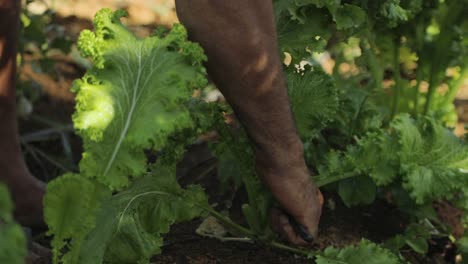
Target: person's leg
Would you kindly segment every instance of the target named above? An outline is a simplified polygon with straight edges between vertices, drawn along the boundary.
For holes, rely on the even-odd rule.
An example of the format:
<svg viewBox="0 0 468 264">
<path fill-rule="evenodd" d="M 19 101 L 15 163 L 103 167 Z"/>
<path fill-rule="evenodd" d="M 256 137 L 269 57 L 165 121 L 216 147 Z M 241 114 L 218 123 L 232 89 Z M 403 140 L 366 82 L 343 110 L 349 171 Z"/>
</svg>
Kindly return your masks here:
<svg viewBox="0 0 468 264">
<path fill-rule="evenodd" d="M 15 204 L 15 216 L 21 224 L 31 226 L 39 226 L 43 225 L 42 208 L 42 200 L 44 193 L 44 186 L 30 174 L 23 159 L 20 147 L 17 128 L 15 95 L 16 55 L 19 26 L 20 0 L 0 0 L 0 181 L 4 183 L 8 186 Z"/>
<path fill-rule="evenodd" d="M 286 85 L 278 52 L 272 2 L 263 0 L 176 0 L 176 7 L 179 18 L 186 27 L 191 39 L 201 44 L 208 57 L 207 67 L 208 73 L 229 102 L 251 139 L 255 153 L 257 171 L 282 205 L 298 222 L 306 226 L 312 234 L 316 236 L 323 200 L 320 193 L 311 181 L 303 156 L 303 146 L 297 134 L 287 95 Z M 287 218 L 280 214 L 275 219 L 273 224 L 285 235 L 290 242 L 297 243 L 302 242 L 287 223 Z"/>
</svg>

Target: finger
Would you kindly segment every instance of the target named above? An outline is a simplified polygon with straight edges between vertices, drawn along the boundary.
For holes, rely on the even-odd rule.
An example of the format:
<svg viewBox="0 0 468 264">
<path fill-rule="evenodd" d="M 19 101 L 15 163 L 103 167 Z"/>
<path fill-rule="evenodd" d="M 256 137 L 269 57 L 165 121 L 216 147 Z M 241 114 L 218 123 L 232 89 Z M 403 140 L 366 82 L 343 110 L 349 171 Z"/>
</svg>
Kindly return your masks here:
<svg viewBox="0 0 468 264">
<path fill-rule="evenodd" d="M 279 210 L 280 209 L 274 208 L 271 211 L 271 221 L 272 227 L 276 233 L 278 233 L 282 239 L 287 241 L 290 243 L 297 245 L 301 245 L 303 246 L 308 244 L 307 242 L 300 238 L 298 234 L 297 235 L 294 231 L 293 227 L 290 225 L 288 217 Z"/>
<path fill-rule="evenodd" d="M 270 213 L 271 221 L 271 225 L 274 231 L 279 235 L 282 240 L 287 240 L 287 234 L 282 226 L 285 223 L 281 221 L 281 210 L 277 208 L 271 208 Z"/>
<path fill-rule="evenodd" d="M 285 215 L 287 215 L 289 222 L 289 223 L 293 228 L 294 232 L 300 236 L 303 240 L 309 243 L 313 242 L 314 238 L 310 233 L 307 228 L 303 225 L 297 222 L 294 217 L 289 214 L 285 213 Z"/>
<path fill-rule="evenodd" d="M 319 200 L 321 207 L 323 206 L 324 202 L 324 197 L 320 190 L 319 189 L 318 187 L 317 189 L 317 196 Z"/>
<path fill-rule="evenodd" d="M 317 202 L 312 202 L 310 206 L 303 213 L 300 217 L 295 217 L 296 221 L 301 224 L 305 226 L 311 235 L 315 238 L 318 236 L 319 222 L 321 216 L 323 204 L 324 204 L 324 198 L 322 194 L 318 188 L 316 188 L 315 197 L 310 198 L 315 200 Z"/>
<path fill-rule="evenodd" d="M 281 225 L 279 221 L 280 217 L 279 218 L 280 213 L 280 210 L 276 208 L 271 208 L 270 211 L 270 223 L 273 230 L 275 232 L 279 235 L 281 239 L 285 239 L 286 237 L 281 228 Z"/>
<path fill-rule="evenodd" d="M 279 221 L 282 229 L 287 241 L 293 244 L 298 245 L 304 246 L 308 244 L 308 243 L 301 238 L 295 231 L 293 227 L 291 225 L 289 221 L 289 219 L 286 215 L 281 213 L 279 217 Z"/>
</svg>

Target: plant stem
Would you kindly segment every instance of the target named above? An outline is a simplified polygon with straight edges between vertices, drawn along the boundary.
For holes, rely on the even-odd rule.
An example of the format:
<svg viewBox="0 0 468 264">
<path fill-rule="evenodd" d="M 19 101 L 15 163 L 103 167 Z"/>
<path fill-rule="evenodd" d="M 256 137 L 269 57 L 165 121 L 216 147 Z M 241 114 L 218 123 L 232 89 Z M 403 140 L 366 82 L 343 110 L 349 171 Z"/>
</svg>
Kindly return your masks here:
<svg viewBox="0 0 468 264">
<path fill-rule="evenodd" d="M 419 98 L 419 89 L 422 79 L 423 74 L 422 65 L 418 65 L 418 67 L 416 71 L 416 84 L 414 93 L 413 98 L 414 107 L 413 111 L 413 115 L 416 116 L 418 114 Z"/>
<path fill-rule="evenodd" d="M 253 241 L 257 240 L 259 242 L 271 247 L 279 249 L 310 258 L 311 258 L 319 253 L 316 251 L 292 247 L 275 241 L 259 239 L 253 231 L 242 226 L 234 222 L 228 217 L 218 212 L 211 207 L 199 204 L 195 204 L 199 207 L 206 211 L 215 218 L 219 221 L 227 226 L 240 235 L 247 237 Z M 340 180 L 350 178 L 358 175 L 357 171 L 333 177 L 327 176 L 318 176 L 314 177 L 314 181 L 318 187 L 320 187 Z M 225 241 L 231 240 L 232 241 L 236 241 L 245 242 L 249 240 L 243 238 L 230 239 L 220 238 L 214 236 L 212 237 Z"/>
<path fill-rule="evenodd" d="M 311 257 L 319 254 L 319 252 L 312 250 L 303 249 L 299 248 L 292 247 L 284 244 L 273 241 L 267 244 L 275 248 L 291 252 L 296 254 L 305 256 L 310 258 Z"/>
<path fill-rule="evenodd" d="M 393 99 L 392 109 L 390 117 L 390 120 L 392 120 L 398 111 L 398 107 L 399 99 L 401 92 L 401 75 L 400 71 L 399 54 L 399 42 L 400 38 L 396 36 L 394 43 L 394 55 L 393 68 L 395 84 L 393 90 L 394 90 Z"/>
<path fill-rule="evenodd" d="M 345 179 L 354 177 L 358 175 L 358 173 L 356 172 L 349 172 L 351 173 L 346 173 L 341 175 L 333 176 L 315 176 L 314 175 L 313 180 L 317 187 L 321 187 L 338 181 Z"/>
<path fill-rule="evenodd" d="M 73 132 L 73 127 L 70 123 L 70 125 L 65 125 L 61 127 L 54 127 L 33 132 L 22 135 L 21 136 L 21 141 L 25 143 L 29 143 L 33 142 L 51 140 L 51 139 L 55 139 L 60 136 L 63 132 Z"/>
<path fill-rule="evenodd" d="M 380 65 L 375 54 L 373 49 L 374 45 L 373 41 L 371 42 L 370 38 L 368 38 L 366 43 L 361 44 L 361 49 L 363 50 L 365 55 L 367 59 L 367 63 L 372 76 L 373 76 L 374 80 L 374 91 L 380 92 L 382 89 L 382 84 L 384 76 L 382 67 Z"/>
<path fill-rule="evenodd" d="M 453 37 L 451 35 L 453 31 L 452 26 L 458 18 L 462 13 L 463 8 L 461 8 L 461 3 L 454 1 L 447 4 L 447 9 L 441 22 L 440 23 L 440 27 L 441 31 L 437 37 L 434 46 L 432 53 L 431 59 L 430 80 L 428 92 L 427 99 L 424 110 L 424 115 L 427 115 L 428 113 L 437 90 L 438 85 L 442 82 L 445 75 L 445 70 L 449 63 L 449 62 L 444 60 L 446 54 L 446 50 L 450 49 L 451 42 Z"/>
<path fill-rule="evenodd" d="M 197 204 L 198 206 L 206 211 L 222 223 L 240 234 L 241 234 L 247 237 L 254 238 L 255 238 L 255 233 L 252 231 L 234 222 L 229 218 L 228 217 L 223 215 L 215 210 L 211 207 L 207 207 L 202 205 Z"/>
<path fill-rule="evenodd" d="M 219 240 L 223 242 L 233 242 L 250 243 L 254 243 L 254 240 L 250 239 L 252 238 L 244 237 L 227 237 L 215 235 L 199 233 L 200 232 L 195 232 L 199 235 L 204 237 L 213 238 Z"/>
<path fill-rule="evenodd" d="M 258 240 L 259 242 L 269 246 L 275 248 L 287 251 L 308 257 L 311 257 L 318 254 L 316 251 L 309 250 L 292 247 L 275 241 L 267 240 L 259 240 L 256 236 L 254 232 L 234 222 L 226 216 L 223 215 L 212 208 L 197 204 L 197 205 L 205 210 L 218 220 L 241 235 L 249 238 L 254 241 L 254 240 Z M 236 241 L 246 242 L 246 239 L 238 238 L 235 240 L 232 238 L 228 239 L 232 241 Z M 213 237 L 223 241 L 227 241 L 225 238 L 221 239 L 217 237 Z"/>
<path fill-rule="evenodd" d="M 424 108 L 423 114 L 426 115 L 428 114 L 430 108 L 435 92 L 435 83 L 434 85 L 435 79 L 435 75 L 436 73 L 434 63 L 432 63 L 430 72 L 429 83 L 428 92 L 426 98 L 426 102 Z"/>
<path fill-rule="evenodd" d="M 420 16 L 417 20 L 415 33 L 416 46 L 418 61 L 416 72 L 416 85 L 413 97 L 414 103 L 413 115 L 417 117 L 419 110 L 419 100 L 420 94 L 419 90 L 424 74 L 424 68 L 426 59 L 425 54 L 426 56 L 425 47 L 425 29 L 423 18 Z"/>
</svg>

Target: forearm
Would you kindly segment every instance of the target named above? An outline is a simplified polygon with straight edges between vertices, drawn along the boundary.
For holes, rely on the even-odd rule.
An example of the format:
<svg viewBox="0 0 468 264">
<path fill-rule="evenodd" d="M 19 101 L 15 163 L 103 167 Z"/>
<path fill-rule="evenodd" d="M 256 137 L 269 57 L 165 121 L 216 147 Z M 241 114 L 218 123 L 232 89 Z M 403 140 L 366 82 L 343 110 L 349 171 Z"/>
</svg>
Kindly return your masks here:
<svg viewBox="0 0 468 264">
<path fill-rule="evenodd" d="M 19 147 L 16 118 L 15 106 L 15 91 L 17 42 L 19 29 L 19 23 L 20 1 L 12 0 L 0 0 L 0 173 L 5 173 L 6 168 L 13 168 L 18 159 L 13 158 L 21 155 L 21 151 Z"/>
<path fill-rule="evenodd" d="M 5 107 L 5 103 L 11 108 L 11 101 L 14 101 L 16 61 L 16 51 L 19 27 L 19 23 L 20 1 L 12 0 L 0 0 L 0 101 L 0 107 Z"/>
<path fill-rule="evenodd" d="M 209 59 L 207 66 L 209 74 L 235 111 L 237 116 L 245 127 L 253 144 L 258 163 L 267 165 L 269 163 L 282 164 L 303 166 L 302 145 L 296 131 L 288 100 L 286 86 L 278 51 L 272 6 L 272 1 L 254 0 L 223 1 L 219 0 L 177 0 L 179 18 L 188 28 L 190 36 L 193 40 L 199 42 L 205 50 Z"/>
</svg>

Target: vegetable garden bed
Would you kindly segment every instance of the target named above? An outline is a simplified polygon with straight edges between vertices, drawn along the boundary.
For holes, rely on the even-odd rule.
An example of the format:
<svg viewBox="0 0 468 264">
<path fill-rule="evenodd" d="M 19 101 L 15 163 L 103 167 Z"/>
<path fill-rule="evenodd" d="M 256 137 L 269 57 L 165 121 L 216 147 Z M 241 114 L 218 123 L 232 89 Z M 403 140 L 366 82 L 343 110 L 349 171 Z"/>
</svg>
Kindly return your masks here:
<svg viewBox="0 0 468 264">
<path fill-rule="evenodd" d="M 268 225 L 268 209 L 276 203 L 255 175 L 251 150 L 242 130 L 227 124 L 225 118 L 233 113 L 223 101 L 207 102 L 204 97 L 214 88 L 207 84 L 203 62 L 207 59 L 198 44 L 189 42 L 184 28 L 177 24 L 170 30 L 159 28 L 152 37 L 136 38 L 120 21 L 125 11 L 100 10 L 94 20 L 94 31 L 83 30 L 77 43 L 82 57 L 91 58 L 91 64 L 82 58 L 77 61 L 88 70 L 73 85 L 77 103 L 73 119 L 76 135 L 72 135 L 71 126 L 36 116 L 22 125 L 33 130 L 37 124 L 49 126 L 49 130 L 23 136 L 23 144 L 35 175 L 47 174 L 51 166 L 66 174 L 49 182 L 45 203 L 50 239 L 53 263 L 173 263 L 311 263 L 313 258 L 318 263 L 450 263 L 466 261 L 468 250 L 468 237 L 463 234 L 468 206 L 468 147 L 465 141 L 455 136 L 452 129 L 458 123 L 453 100 L 467 78 L 468 22 L 463 16 L 468 10 L 467 1 L 345 1 L 274 1 L 281 51 L 292 59 L 285 67 L 292 107 L 313 179 L 324 191 L 326 199 L 319 240 L 314 248 L 293 247 L 280 242 Z M 209 238 L 194 235 L 194 231 L 209 215 L 216 226 L 222 223 L 221 233 L 205 233 Z M 323 69 L 324 55 L 329 55 L 336 64 L 328 74 Z M 50 158 L 54 152 L 64 153 L 69 166 L 63 166 L 63 159 Z M 39 148 L 58 142 L 60 147 L 44 152 Z M 217 136 L 200 142 L 200 138 L 215 132 Z M 19 97 L 31 96 L 27 89 Z M 50 113 L 53 105 L 41 109 Z M 14 228 L 14 223 L 1 218 Z M 183 162 L 205 158 L 188 164 Z"/>
</svg>

